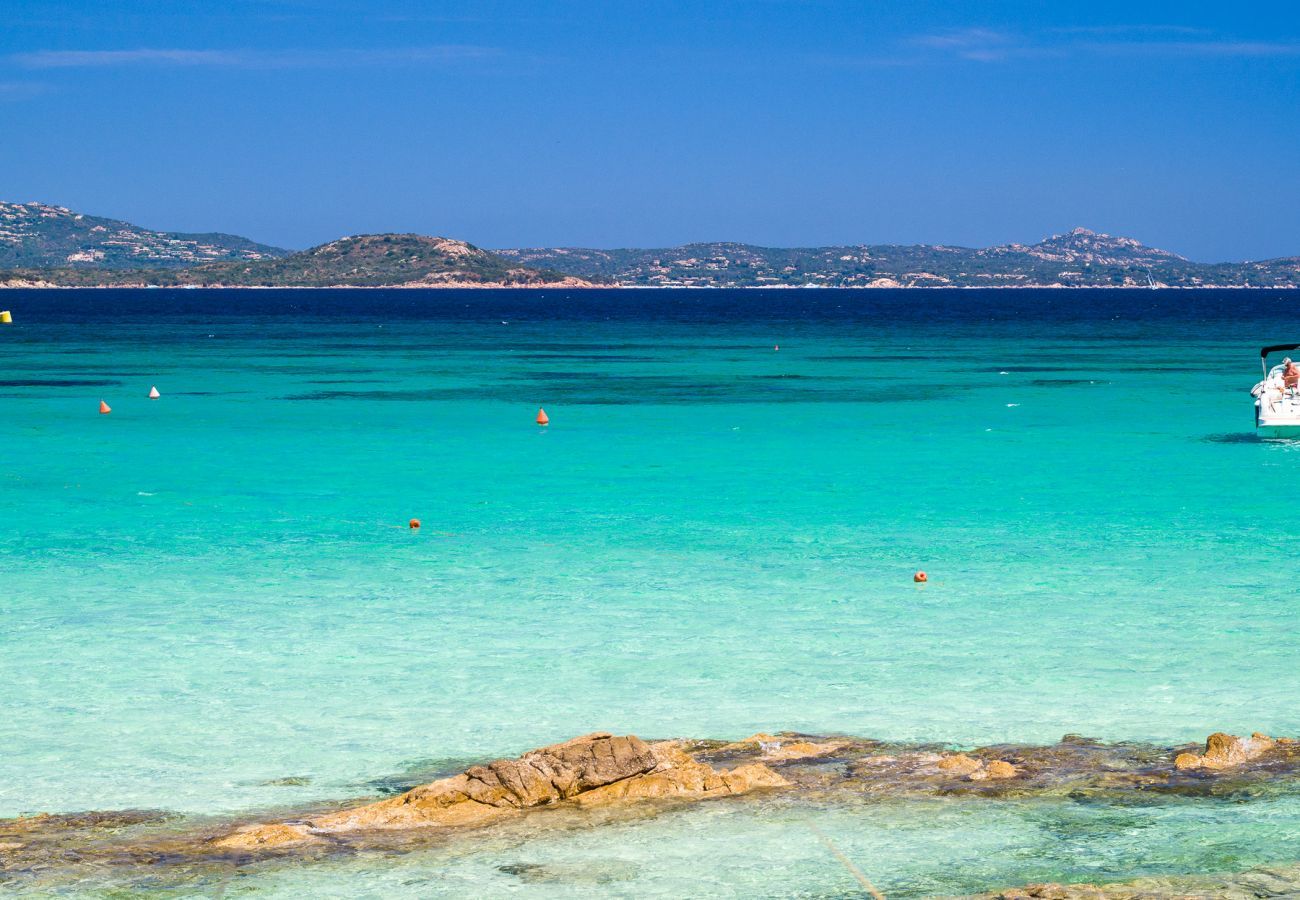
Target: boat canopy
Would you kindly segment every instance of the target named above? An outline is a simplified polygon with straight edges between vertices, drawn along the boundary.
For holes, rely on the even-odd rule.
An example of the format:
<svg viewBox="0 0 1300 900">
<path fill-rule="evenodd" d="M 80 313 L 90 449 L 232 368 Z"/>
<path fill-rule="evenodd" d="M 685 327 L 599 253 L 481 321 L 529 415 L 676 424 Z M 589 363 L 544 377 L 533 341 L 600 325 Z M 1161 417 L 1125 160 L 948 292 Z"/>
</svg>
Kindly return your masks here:
<svg viewBox="0 0 1300 900">
<path fill-rule="evenodd" d="M 1270 353 L 1300 349 L 1300 344 L 1286 344 L 1282 345 L 1272 345 L 1263 347 L 1260 352 L 1261 364 L 1266 376 L 1267 374 L 1267 367 L 1266 360 Z"/>
</svg>

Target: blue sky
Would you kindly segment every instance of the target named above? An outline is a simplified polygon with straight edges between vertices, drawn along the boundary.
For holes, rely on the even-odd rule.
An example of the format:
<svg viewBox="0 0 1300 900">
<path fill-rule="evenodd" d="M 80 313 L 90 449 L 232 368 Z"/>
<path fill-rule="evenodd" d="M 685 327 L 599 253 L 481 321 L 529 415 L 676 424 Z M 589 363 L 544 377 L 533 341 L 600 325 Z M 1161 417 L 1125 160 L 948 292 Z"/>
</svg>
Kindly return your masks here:
<svg viewBox="0 0 1300 900">
<path fill-rule="evenodd" d="M 223 230 L 298 248 L 354 232 L 412 231 L 461 237 L 483 246 L 658 246 L 697 240 L 736 240 L 772 245 L 933 241 L 977 246 L 1038 238 L 1079 225 L 1132 236 L 1204 261 L 1300 254 L 1300 7 L 1281 3 L 1021 2 L 761 0 L 746 2 L 415 2 L 411 0 L 231 0 L 196 3 L 183 0 L 0 0 L 0 199 L 47 201 L 168 230 Z"/>
</svg>

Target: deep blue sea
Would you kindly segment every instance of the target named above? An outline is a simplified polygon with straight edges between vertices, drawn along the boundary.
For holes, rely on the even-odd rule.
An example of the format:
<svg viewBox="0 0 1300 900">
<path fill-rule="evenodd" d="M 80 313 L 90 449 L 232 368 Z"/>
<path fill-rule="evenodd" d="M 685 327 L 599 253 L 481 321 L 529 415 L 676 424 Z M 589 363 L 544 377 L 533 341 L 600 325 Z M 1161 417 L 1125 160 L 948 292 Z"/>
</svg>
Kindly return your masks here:
<svg viewBox="0 0 1300 900">
<path fill-rule="evenodd" d="M 1051 742 L 1070 731 L 1108 740 L 1198 741 L 1214 730 L 1300 734 L 1300 597 L 1296 589 L 1300 444 L 1255 439 L 1249 388 L 1259 379 L 1259 346 L 1300 339 L 1300 292 L 1211 290 L 333 291 L 4 290 L 0 305 L 15 317 L 0 339 L 0 815 L 149 806 L 197 816 L 365 795 L 368 782 L 423 761 L 491 759 L 597 729 L 642 735 L 730 738 L 784 729 L 969 745 L 1002 741 Z M 336 861 L 251 875 L 240 889 L 261 896 L 848 896 L 855 885 L 791 809 L 718 805 L 531 842 Z M 1245 804 L 1183 803 L 1126 810 L 960 801 L 819 811 L 821 825 L 891 898 L 971 891 L 1032 880 L 1120 878 L 1146 872 L 1223 870 L 1300 857 L 1300 799 Z M 499 866 L 522 859 L 552 864 L 573 879 L 527 884 Z"/>
</svg>

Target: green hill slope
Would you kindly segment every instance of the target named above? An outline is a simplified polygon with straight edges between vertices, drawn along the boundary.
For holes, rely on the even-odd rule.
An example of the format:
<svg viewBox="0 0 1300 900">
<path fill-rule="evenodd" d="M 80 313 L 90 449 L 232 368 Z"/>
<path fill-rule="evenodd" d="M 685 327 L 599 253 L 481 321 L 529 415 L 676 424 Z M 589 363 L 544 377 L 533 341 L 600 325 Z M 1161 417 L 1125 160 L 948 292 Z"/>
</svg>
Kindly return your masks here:
<svg viewBox="0 0 1300 900">
<path fill-rule="evenodd" d="M 121 221 L 77 213 L 66 208 L 37 203 L 11 203 L 0 201 L 0 268 L 44 269 L 53 268 L 124 269 L 186 267 L 227 259 L 254 260 L 270 259 L 286 255 L 290 251 L 257 243 L 246 238 L 219 233 L 191 234 L 153 231 Z"/>
<path fill-rule="evenodd" d="M 36 282 L 58 286 L 158 286 L 353 287 L 544 286 L 588 286 L 587 279 L 524 266 L 461 241 L 410 234 L 383 234 L 348 237 L 281 258 L 214 262 L 181 269 L 159 270 L 104 270 L 68 268 L 37 270 L 14 270 L 0 276 L 0 283 Z"/>
<path fill-rule="evenodd" d="M 727 287 L 780 286 L 873 287 L 1128 286 L 1250 286 L 1273 287 L 1300 286 L 1300 261 L 1294 258 L 1258 262 L 1205 264 L 1193 262 L 1170 252 L 1144 246 L 1136 240 L 1077 229 L 1032 245 L 1012 244 L 982 249 L 937 245 L 855 245 L 806 248 L 771 248 L 735 243 L 697 243 L 674 248 L 601 250 L 576 248 L 499 249 L 499 254 L 525 265 L 542 266 L 584 277 L 605 276 L 621 284 L 643 286 Z"/>
</svg>

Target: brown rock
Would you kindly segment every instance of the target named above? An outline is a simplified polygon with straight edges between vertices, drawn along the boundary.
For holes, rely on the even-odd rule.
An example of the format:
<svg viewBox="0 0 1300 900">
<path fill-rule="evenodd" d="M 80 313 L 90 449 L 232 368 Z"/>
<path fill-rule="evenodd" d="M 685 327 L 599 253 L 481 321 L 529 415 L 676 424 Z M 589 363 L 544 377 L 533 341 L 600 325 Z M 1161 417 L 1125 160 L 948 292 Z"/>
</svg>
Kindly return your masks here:
<svg viewBox="0 0 1300 900">
<path fill-rule="evenodd" d="M 265 849 L 319 840 L 318 835 L 364 830 L 482 825 L 522 810 L 569 800 L 588 806 L 624 800 L 664 797 L 701 798 L 743 793 L 756 788 L 786 786 L 786 780 L 762 764 L 750 764 L 723 772 L 697 761 L 672 741 L 652 747 L 635 736 L 616 737 L 607 733 L 596 733 L 530 752 L 516 760 L 501 760 L 468 769 L 465 773 L 414 788 L 398 797 L 318 817 L 302 824 L 273 824 L 250 827 L 215 841 L 215 845 L 226 849 Z"/>
<path fill-rule="evenodd" d="M 725 751 L 761 751 L 763 758 L 772 760 L 787 761 L 827 755 L 849 746 L 848 742 L 842 741 L 816 742 L 798 738 L 792 735 L 783 736 L 760 732 L 739 741 L 724 745 L 721 749 Z"/>
<path fill-rule="evenodd" d="M 609 804 L 620 801 L 676 797 L 696 799 L 745 793 L 756 788 L 786 787 L 790 783 L 762 763 L 753 763 L 726 770 L 717 770 L 694 759 L 675 742 L 662 742 L 653 748 L 658 763 L 653 771 L 586 792 L 574 798 L 577 805 L 586 807 Z"/>
<path fill-rule="evenodd" d="M 963 754 L 947 755 L 938 761 L 937 766 L 940 770 L 946 773 L 959 776 L 969 776 L 980 770 L 983 764 L 978 760 Z"/>
<path fill-rule="evenodd" d="M 820 743 L 804 741 L 797 741 L 788 744 L 784 744 L 769 750 L 764 754 L 766 758 L 785 761 L 823 756 L 829 755 L 843 748 L 845 744 L 841 742 L 826 742 Z"/>
<path fill-rule="evenodd" d="M 993 779 L 1003 779 L 1014 778 L 1018 774 L 1014 765 L 1005 761 L 999 760 L 995 760 L 987 763 L 985 768 L 988 778 Z"/>
<path fill-rule="evenodd" d="M 1220 769 L 1240 765 L 1256 758 L 1274 747 L 1277 743 L 1266 735 L 1256 733 L 1246 739 L 1220 732 L 1210 735 L 1207 740 L 1205 752 L 1199 758 L 1200 768 Z"/>
<path fill-rule="evenodd" d="M 265 850 L 320 842 L 319 838 L 312 836 L 304 826 L 277 823 L 246 828 L 213 842 L 214 846 L 232 850 Z"/>
<path fill-rule="evenodd" d="M 1057 883 L 1040 883 L 1027 885 L 1023 888 L 1021 896 L 1043 900 L 1068 900 L 1070 895 L 1069 891 L 1064 885 Z"/>
<path fill-rule="evenodd" d="M 1281 742 L 1261 733 L 1253 733 L 1251 737 L 1245 739 L 1218 731 L 1207 738 L 1204 754 L 1180 753 L 1174 760 L 1175 769 L 1183 770 L 1197 768 L 1203 768 L 1215 770 L 1237 766 L 1253 760 L 1277 746 Z"/>
</svg>

